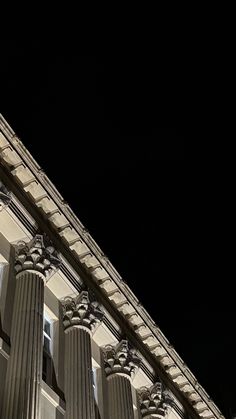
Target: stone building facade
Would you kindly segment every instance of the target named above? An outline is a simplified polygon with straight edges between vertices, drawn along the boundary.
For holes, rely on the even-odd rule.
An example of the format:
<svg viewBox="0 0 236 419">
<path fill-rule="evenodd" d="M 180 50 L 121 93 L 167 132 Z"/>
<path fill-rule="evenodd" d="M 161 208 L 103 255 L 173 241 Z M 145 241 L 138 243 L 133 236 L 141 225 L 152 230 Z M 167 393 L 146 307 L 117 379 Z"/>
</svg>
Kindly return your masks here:
<svg viewBox="0 0 236 419">
<path fill-rule="evenodd" d="M 204 418 L 208 419 L 223 418 L 221 413 L 112 265 L 29 153 L 4 119 L 0 117 L 0 358 L 0 419 L 99 419 Z"/>
</svg>

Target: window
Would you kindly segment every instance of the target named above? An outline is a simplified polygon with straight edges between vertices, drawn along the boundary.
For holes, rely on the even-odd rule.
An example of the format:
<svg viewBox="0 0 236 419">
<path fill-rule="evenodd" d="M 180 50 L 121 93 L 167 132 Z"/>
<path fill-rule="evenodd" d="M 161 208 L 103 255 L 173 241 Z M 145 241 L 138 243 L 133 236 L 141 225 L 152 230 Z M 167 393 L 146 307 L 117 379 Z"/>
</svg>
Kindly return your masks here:
<svg viewBox="0 0 236 419">
<path fill-rule="evenodd" d="M 49 318 L 44 317 L 43 336 L 43 362 L 42 377 L 45 382 L 50 386 L 51 386 L 52 382 L 52 360 L 51 356 L 52 344 L 52 323 L 47 319 Z"/>
<path fill-rule="evenodd" d="M 97 419 L 101 419 L 100 414 L 98 406 L 98 395 L 97 378 L 97 370 L 96 368 L 92 368 L 92 373 L 93 387 L 94 391 L 95 405 L 95 418 Z"/>
<path fill-rule="evenodd" d="M 48 370 L 47 365 L 47 357 L 44 353 L 43 355 L 43 364 L 42 377 L 43 381 L 47 382 L 47 368 Z"/>
<path fill-rule="evenodd" d="M 98 407 L 96 401 L 95 404 L 95 418 L 97 419 L 101 419 L 101 418 Z"/>
<path fill-rule="evenodd" d="M 94 396 L 97 403 L 97 384 L 96 380 L 97 382 L 96 372 L 96 368 L 92 368 L 92 382 L 93 384 Z"/>
<path fill-rule="evenodd" d="M 43 336 L 43 354 L 42 377 L 43 380 L 48 386 L 52 388 L 55 393 L 64 401 L 65 401 L 64 395 L 62 391 L 58 388 L 56 376 L 54 368 L 53 357 L 53 344 L 54 332 L 53 328 L 55 323 L 54 324 L 54 320 L 50 319 L 49 315 L 44 313 Z"/>
<path fill-rule="evenodd" d="M 50 355 L 51 353 L 51 324 L 45 317 L 44 320 L 44 351 L 48 354 Z"/>
<path fill-rule="evenodd" d="M 0 263 L 0 294 L 1 296 L 1 291 L 3 279 L 3 275 L 4 265 Z"/>
</svg>

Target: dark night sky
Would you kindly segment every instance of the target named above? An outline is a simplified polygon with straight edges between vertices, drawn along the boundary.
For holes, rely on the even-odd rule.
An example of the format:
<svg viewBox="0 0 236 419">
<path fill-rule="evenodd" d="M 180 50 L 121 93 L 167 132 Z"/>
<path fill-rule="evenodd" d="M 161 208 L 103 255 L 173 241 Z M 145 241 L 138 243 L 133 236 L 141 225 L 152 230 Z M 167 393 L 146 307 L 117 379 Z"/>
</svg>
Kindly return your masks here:
<svg viewBox="0 0 236 419">
<path fill-rule="evenodd" d="M 157 60 L 150 55 L 125 56 L 98 50 L 92 55 L 80 55 L 75 46 L 50 45 L 34 40 L 26 44 L 8 40 L 1 44 L 1 112 L 109 258 L 204 387 L 227 417 L 236 409 L 236 395 L 233 377 L 236 373 L 233 333 L 235 329 L 235 309 L 231 279 L 232 252 L 227 235 L 232 225 L 232 200 L 230 190 L 230 165 L 226 170 L 221 164 L 207 165 L 201 161 L 184 160 L 184 138 L 197 145 L 197 141 L 190 135 L 188 106 L 185 68 L 180 55 L 170 54 Z"/>
</svg>

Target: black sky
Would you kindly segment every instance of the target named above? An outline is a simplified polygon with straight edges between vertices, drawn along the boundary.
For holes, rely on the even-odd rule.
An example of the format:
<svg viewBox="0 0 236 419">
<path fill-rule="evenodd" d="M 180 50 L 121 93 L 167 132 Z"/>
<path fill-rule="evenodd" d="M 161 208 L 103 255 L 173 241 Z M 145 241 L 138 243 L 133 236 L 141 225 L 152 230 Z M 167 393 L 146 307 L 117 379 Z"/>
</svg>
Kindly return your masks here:
<svg viewBox="0 0 236 419">
<path fill-rule="evenodd" d="M 134 57 L 97 50 L 94 54 L 81 56 L 75 45 L 65 46 L 32 40 L 25 43 L 10 39 L 1 44 L 1 112 L 106 254 L 152 316 L 200 382 L 227 417 L 236 409 L 236 397 L 234 379 L 236 372 L 233 338 L 235 327 L 235 308 L 231 269 L 233 257 L 226 233 L 232 228 L 232 202 L 229 184 L 232 173 L 219 164 L 211 165 L 189 158 L 184 160 L 184 138 L 198 147 L 189 127 L 189 111 L 186 92 L 191 86 L 186 76 L 186 68 L 180 53 L 171 52 L 167 55 L 140 54 Z"/>
</svg>

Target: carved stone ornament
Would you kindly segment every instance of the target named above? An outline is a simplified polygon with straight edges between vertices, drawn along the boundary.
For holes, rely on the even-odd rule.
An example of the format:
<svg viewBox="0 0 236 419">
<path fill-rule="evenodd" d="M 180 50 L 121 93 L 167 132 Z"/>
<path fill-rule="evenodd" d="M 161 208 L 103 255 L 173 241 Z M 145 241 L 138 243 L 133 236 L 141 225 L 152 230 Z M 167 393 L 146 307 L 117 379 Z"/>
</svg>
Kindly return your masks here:
<svg viewBox="0 0 236 419">
<path fill-rule="evenodd" d="M 9 192 L 2 182 L 0 180 L 0 211 L 2 210 L 7 206 L 8 206 L 11 200 L 11 197 Z"/>
<path fill-rule="evenodd" d="M 90 293 L 86 291 L 82 291 L 78 296 L 74 298 L 70 297 L 66 297 L 62 302 L 63 312 L 63 322 L 65 330 L 69 327 L 76 325 L 84 326 L 88 328 L 94 332 L 97 327 L 103 319 L 103 315 L 102 306 L 96 301 L 94 299 Z"/>
<path fill-rule="evenodd" d="M 106 345 L 103 351 L 104 355 L 104 360 L 106 375 L 108 376 L 115 373 L 122 373 L 127 374 L 132 377 L 136 370 L 139 366 L 141 361 L 139 357 L 136 354 L 136 350 L 132 348 L 130 350 L 127 340 L 123 340 L 115 346 L 110 345 Z"/>
<path fill-rule="evenodd" d="M 18 274 L 23 271 L 27 271 L 27 270 L 40 272 L 47 280 L 60 266 L 61 262 L 55 249 L 50 240 L 44 235 L 37 234 L 28 244 L 22 241 L 18 242 L 16 249 L 15 271 Z"/>
<path fill-rule="evenodd" d="M 158 381 L 152 386 L 148 388 L 143 386 L 138 392 L 142 417 L 147 419 L 155 417 L 160 418 L 165 418 L 168 412 L 168 408 L 172 406 L 173 400 L 168 390 L 163 390 L 162 382 Z"/>
</svg>

